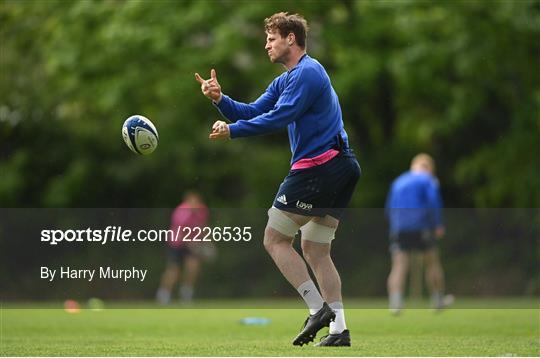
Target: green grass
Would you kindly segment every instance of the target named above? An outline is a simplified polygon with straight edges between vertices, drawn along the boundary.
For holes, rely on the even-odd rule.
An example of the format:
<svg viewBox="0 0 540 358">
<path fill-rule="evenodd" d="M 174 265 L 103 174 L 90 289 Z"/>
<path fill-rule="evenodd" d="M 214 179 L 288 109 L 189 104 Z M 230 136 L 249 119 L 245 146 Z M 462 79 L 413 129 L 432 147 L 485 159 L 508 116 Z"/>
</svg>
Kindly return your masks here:
<svg viewBox="0 0 540 358">
<path fill-rule="evenodd" d="M 165 309 L 124 309 L 110 308 L 99 312 L 84 310 L 77 314 L 69 314 L 60 309 L 42 308 L 2 308 L 1 313 L 1 328 L 0 351 L 3 356 L 209 356 L 513 356 L 540 356 L 540 313 L 537 303 L 529 303 L 527 309 L 495 308 L 486 309 L 474 308 L 454 308 L 436 315 L 429 309 L 409 309 L 399 317 L 391 317 L 384 308 L 347 309 L 347 323 L 352 335 L 353 343 L 352 348 L 317 348 L 312 346 L 292 347 L 291 342 L 305 318 L 306 310 L 289 308 L 261 309 L 219 308 Z M 240 319 L 250 315 L 271 318 L 271 324 L 264 326 L 246 326 L 239 323 Z M 477 301 L 478 306 L 482 308 L 482 301 Z"/>
</svg>

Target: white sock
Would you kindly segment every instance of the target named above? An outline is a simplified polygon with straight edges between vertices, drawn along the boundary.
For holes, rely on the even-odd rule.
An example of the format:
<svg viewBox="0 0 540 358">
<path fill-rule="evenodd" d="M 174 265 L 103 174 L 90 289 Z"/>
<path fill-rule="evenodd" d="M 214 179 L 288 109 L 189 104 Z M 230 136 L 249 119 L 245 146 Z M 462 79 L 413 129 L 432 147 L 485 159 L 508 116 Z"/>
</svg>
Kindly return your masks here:
<svg viewBox="0 0 540 358">
<path fill-rule="evenodd" d="M 335 302 L 329 304 L 329 305 L 331 309 L 335 312 L 336 316 L 334 321 L 330 323 L 329 329 L 329 333 L 332 334 L 337 334 L 341 333 L 346 329 L 347 329 L 345 321 L 344 309 L 343 304 L 340 300 Z"/>
<path fill-rule="evenodd" d="M 443 295 L 442 292 L 438 291 L 437 292 L 433 292 L 431 295 L 431 304 L 433 308 L 440 309 L 444 307 L 443 299 Z"/>
<path fill-rule="evenodd" d="M 194 289 L 192 286 L 188 285 L 181 285 L 179 292 L 180 294 L 180 298 L 184 301 L 191 301 L 193 298 L 194 293 Z"/>
<path fill-rule="evenodd" d="M 310 314 L 314 314 L 318 312 L 322 307 L 324 302 L 317 288 L 312 280 L 310 280 L 301 284 L 297 289 L 300 295 L 304 300 L 309 308 Z"/>
<path fill-rule="evenodd" d="M 397 292 L 398 293 L 391 293 L 389 296 L 389 309 L 392 310 L 401 310 L 403 307 L 403 296 L 401 293 Z"/>
<path fill-rule="evenodd" d="M 160 304 L 165 305 L 170 303 L 171 296 L 171 292 L 168 290 L 164 288 L 159 288 L 156 294 L 156 301 Z"/>
</svg>

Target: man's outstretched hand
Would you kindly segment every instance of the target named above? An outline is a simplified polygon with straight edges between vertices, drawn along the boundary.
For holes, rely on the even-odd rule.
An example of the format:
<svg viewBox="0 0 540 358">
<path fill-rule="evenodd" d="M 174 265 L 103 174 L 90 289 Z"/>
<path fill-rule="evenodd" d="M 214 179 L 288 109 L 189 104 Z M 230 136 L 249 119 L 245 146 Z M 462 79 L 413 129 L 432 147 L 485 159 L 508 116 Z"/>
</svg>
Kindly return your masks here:
<svg viewBox="0 0 540 358">
<path fill-rule="evenodd" d="M 197 73 L 195 73 L 195 78 L 201 85 L 201 90 L 204 95 L 208 98 L 212 100 L 218 104 L 222 97 L 221 87 L 217 79 L 217 75 L 215 69 L 211 69 L 211 79 L 205 80 Z"/>
<path fill-rule="evenodd" d="M 213 124 L 212 129 L 212 131 L 209 136 L 209 138 L 213 140 L 222 139 L 230 139 L 230 132 L 229 127 L 227 123 L 223 121 L 217 121 Z"/>
<path fill-rule="evenodd" d="M 435 237 L 438 239 L 442 239 L 444 237 L 445 233 L 445 228 L 442 226 L 440 226 L 435 229 Z"/>
</svg>

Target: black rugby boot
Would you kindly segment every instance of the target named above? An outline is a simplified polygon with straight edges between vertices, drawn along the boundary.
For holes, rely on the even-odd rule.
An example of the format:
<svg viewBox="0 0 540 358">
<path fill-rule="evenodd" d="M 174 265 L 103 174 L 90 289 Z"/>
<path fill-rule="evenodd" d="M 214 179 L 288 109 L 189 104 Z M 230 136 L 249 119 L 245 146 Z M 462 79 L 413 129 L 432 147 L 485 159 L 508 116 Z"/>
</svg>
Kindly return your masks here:
<svg viewBox="0 0 540 358">
<path fill-rule="evenodd" d="M 348 329 L 347 329 L 342 332 L 338 334 L 329 334 L 323 337 L 322 337 L 320 342 L 315 345 L 318 347 L 328 346 L 330 347 L 347 346 L 351 346 L 350 334 Z"/>
<path fill-rule="evenodd" d="M 313 341 L 318 331 L 324 327 L 328 327 L 331 321 L 334 321 L 335 317 L 335 313 L 329 306 L 326 302 L 325 302 L 320 310 L 316 314 L 311 315 L 307 318 L 301 331 L 293 341 L 293 345 L 303 345 Z"/>
</svg>

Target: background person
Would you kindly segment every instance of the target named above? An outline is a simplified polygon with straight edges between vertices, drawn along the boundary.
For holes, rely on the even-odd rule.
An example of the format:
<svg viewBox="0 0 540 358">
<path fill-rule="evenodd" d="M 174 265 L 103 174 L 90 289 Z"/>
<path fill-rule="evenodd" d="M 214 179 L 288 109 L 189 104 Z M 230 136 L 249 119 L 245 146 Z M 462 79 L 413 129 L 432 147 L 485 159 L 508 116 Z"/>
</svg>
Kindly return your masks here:
<svg viewBox="0 0 540 358">
<path fill-rule="evenodd" d="M 195 285 L 199 275 L 201 261 L 206 258 L 210 258 L 215 255 L 215 250 L 212 242 L 201 242 L 187 241 L 195 235 L 191 234 L 183 237 L 179 237 L 179 240 L 167 240 L 167 266 L 162 276 L 160 286 L 156 294 L 156 300 L 161 304 L 170 304 L 172 292 L 176 283 L 182 278 L 179 293 L 180 299 L 185 302 L 190 302 L 193 298 Z M 208 209 L 204 203 L 200 194 L 194 191 L 185 193 L 183 202 L 172 212 L 170 229 L 176 234 L 178 227 L 200 227 L 201 229 L 207 225 L 209 216 Z M 181 229 L 180 233 L 185 233 Z"/>
<path fill-rule="evenodd" d="M 431 293 L 432 308 L 440 309 L 444 307 L 444 277 L 436 241 L 444 236 L 445 229 L 442 223 L 442 216 L 441 212 L 442 204 L 438 180 L 435 176 L 435 166 L 433 158 L 427 154 L 422 153 L 415 156 L 412 160 L 410 170 L 402 174 L 392 183 L 386 202 L 386 211 L 390 224 L 390 249 L 392 260 L 392 268 L 387 281 L 389 300 L 389 308 L 392 314 L 398 314 L 404 306 L 404 287 L 410 264 L 411 252 L 417 250 L 422 252 L 426 270 L 425 274 L 428 287 Z"/>
</svg>

